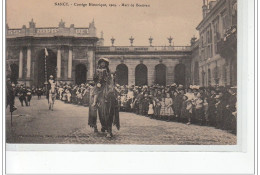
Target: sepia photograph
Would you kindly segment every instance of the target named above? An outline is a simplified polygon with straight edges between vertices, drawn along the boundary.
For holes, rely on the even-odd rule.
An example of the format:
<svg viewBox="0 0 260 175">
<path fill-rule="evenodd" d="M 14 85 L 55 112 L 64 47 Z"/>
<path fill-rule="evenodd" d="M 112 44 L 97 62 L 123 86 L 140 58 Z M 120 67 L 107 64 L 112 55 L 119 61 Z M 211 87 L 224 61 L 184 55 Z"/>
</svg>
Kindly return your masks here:
<svg viewBox="0 0 260 175">
<path fill-rule="evenodd" d="M 242 107 L 237 105 L 238 84 L 237 67 L 237 27 L 238 15 L 237 0 L 158 0 L 67 0 L 61 2 L 54 0 L 6 0 L 6 22 L 5 35 L 6 47 L 4 60 L 5 64 L 5 131 L 7 144 L 94 144 L 139 145 L 237 145 L 238 121 L 237 110 Z"/>
</svg>

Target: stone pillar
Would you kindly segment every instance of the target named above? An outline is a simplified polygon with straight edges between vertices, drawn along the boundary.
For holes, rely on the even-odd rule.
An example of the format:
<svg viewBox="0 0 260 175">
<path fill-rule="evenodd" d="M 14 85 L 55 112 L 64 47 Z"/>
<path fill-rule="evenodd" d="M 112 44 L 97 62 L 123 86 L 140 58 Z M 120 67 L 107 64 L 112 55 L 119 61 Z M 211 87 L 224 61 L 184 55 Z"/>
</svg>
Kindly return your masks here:
<svg viewBox="0 0 260 175">
<path fill-rule="evenodd" d="M 148 75 L 148 85 L 150 86 L 154 84 L 155 78 L 155 66 L 151 64 L 152 65 L 147 66 L 148 70 L 147 69 L 148 73 L 147 71 Z"/>
<path fill-rule="evenodd" d="M 68 63 L 68 77 L 69 79 L 72 78 L 72 56 L 73 52 L 72 54 L 72 49 L 70 46 L 69 50 Z"/>
<path fill-rule="evenodd" d="M 175 68 L 178 63 L 179 65 L 179 61 L 177 59 L 176 61 L 172 62 L 174 63 L 166 64 L 166 85 L 170 85 L 174 83 L 175 81 Z"/>
<path fill-rule="evenodd" d="M 19 79 L 21 79 L 23 75 L 23 51 L 21 47 L 19 55 Z"/>
<path fill-rule="evenodd" d="M 30 78 L 31 72 L 31 48 L 29 47 L 27 47 L 27 71 L 26 78 Z"/>
<path fill-rule="evenodd" d="M 60 46 L 57 51 L 57 79 L 61 78 L 61 53 Z"/>
<path fill-rule="evenodd" d="M 89 62 L 88 67 L 88 71 L 87 69 L 88 73 L 87 80 L 93 80 L 94 73 L 95 67 L 94 69 L 95 63 L 94 65 L 95 59 L 94 52 L 93 50 L 89 50 L 87 54 L 88 54 L 88 64 Z"/>
<path fill-rule="evenodd" d="M 214 57 L 216 51 L 215 50 L 215 39 L 214 35 L 215 31 L 214 32 L 214 27 L 213 23 L 210 23 L 210 27 L 212 32 L 211 34 L 212 40 L 212 46 L 211 44 L 212 50 L 212 57 Z M 220 23 L 221 23 L 221 22 L 220 21 Z M 217 44 L 217 43 L 216 42 L 216 44 Z"/>
<path fill-rule="evenodd" d="M 137 66 L 131 66 L 131 64 L 128 68 L 128 84 L 131 85 L 135 85 L 135 67 Z"/>
</svg>

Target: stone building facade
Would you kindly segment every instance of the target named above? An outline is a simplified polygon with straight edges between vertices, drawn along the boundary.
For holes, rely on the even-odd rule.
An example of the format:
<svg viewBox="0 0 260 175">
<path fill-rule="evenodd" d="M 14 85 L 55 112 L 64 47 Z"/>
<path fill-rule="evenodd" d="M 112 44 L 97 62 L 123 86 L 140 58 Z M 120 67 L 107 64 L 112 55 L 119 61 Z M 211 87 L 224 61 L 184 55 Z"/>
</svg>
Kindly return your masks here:
<svg viewBox="0 0 260 175">
<path fill-rule="evenodd" d="M 10 72 L 12 81 L 16 83 L 25 83 L 29 86 L 43 86 L 50 75 L 54 75 L 56 80 L 76 84 L 80 84 L 92 80 L 95 73 L 97 62 L 100 58 L 105 57 L 110 59 L 110 70 L 117 73 L 117 83 L 121 85 L 146 85 L 159 84 L 161 85 L 182 84 L 186 87 L 190 85 L 199 85 L 203 87 L 219 85 L 222 86 L 237 86 L 237 80 L 237 0 L 219 0 L 213 1 L 203 0 L 203 19 L 196 28 L 199 32 L 200 38 L 196 39 L 194 36 L 191 40 L 191 46 L 172 46 L 169 39 L 170 46 L 151 46 L 152 38 L 149 38 L 150 46 L 133 46 L 133 42 L 128 46 L 114 46 L 112 39 L 112 46 L 104 46 L 103 32 L 101 32 L 101 37 L 97 37 L 94 19 L 87 27 L 75 27 L 72 23 L 69 28 L 65 26 L 65 22 L 61 20 L 57 27 L 37 28 L 36 24 L 33 20 L 29 22 L 28 29 L 25 25 L 18 29 L 12 29 L 7 26 L 6 41 L 6 70 Z"/>
<path fill-rule="evenodd" d="M 103 32 L 99 39 L 96 35 L 96 30 L 94 21 L 90 23 L 88 28 L 76 28 L 73 24 L 69 27 L 65 27 L 65 23 L 61 20 L 58 27 L 40 28 L 36 28 L 36 23 L 32 20 L 29 24 L 29 29 L 24 26 L 20 29 L 12 29 L 7 26 L 7 41 L 6 60 L 7 70 L 10 70 L 13 82 L 18 83 L 26 83 L 27 86 L 43 86 L 51 74 L 59 81 L 80 84 L 92 80 L 95 72 L 97 61 L 102 57 L 106 57 L 110 59 L 110 70 L 117 73 L 117 82 L 122 85 L 149 85 L 153 84 L 168 85 L 174 83 L 186 85 L 190 84 L 191 51 L 191 47 L 187 46 L 164 46 L 160 47 L 150 46 L 145 47 L 135 46 L 124 47 L 118 46 L 104 46 Z"/>
<path fill-rule="evenodd" d="M 203 0 L 203 5 L 202 9 L 203 13 L 203 19 L 200 23 L 197 28 L 200 34 L 199 45 L 199 81 L 201 86 L 213 86 L 217 85 L 224 86 L 230 85 L 231 86 L 237 86 L 237 58 L 236 51 L 237 41 L 236 37 L 237 21 L 237 0 L 225 0 L 209 1 Z M 194 51 L 198 50 L 194 46 Z"/>
<path fill-rule="evenodd" d="M 136 46 L 123 47 L 117 46 L 119 47 L 110 46 L 112 47 L 98 47 L 96 54 L 96 62 L 99 58 L 104 57 L 109 58 L 110 62 L 110 68 L 112 72 L 117 72 L 118 82 L 119 84 L 136 85 L 150 85 L 155 84 L 166 85 L 170 85 L 174 83 L 185 85 L 190 85 L 191 75 L 190 69 L 191 65 L 191 47 L 174 46 L 158 47 L 151 46 L 143 47 L 134 47 Z"/>
<path fill-rule="evenodd" d="M 53 75 L 57 80 L 69 82 L 82 81 L 90 80 L 94 73 L 95 65 L 95 55 L 96 45 L 99 40 L 96 36 L 96 30 L 94 21 L 89 24 L 89 28 L 75 28 L 73 24 L 68 28 L 65 27 L 65 23 L 61 20 L 58 27 L 42 28 L 36 28 L 36 23 L 32 20 L 29 24 L 29 29 L 24 26 L 20 29 L 11 29 L 7 26 L 6 62 L 7 70 L 11 72 L 11 79 L 17 83 L 26 83 L 27 86 L 43 86 L 48 76 Z M 46 58 L 46 64 L 45 61 L 45 56 Z"/>
</svg>

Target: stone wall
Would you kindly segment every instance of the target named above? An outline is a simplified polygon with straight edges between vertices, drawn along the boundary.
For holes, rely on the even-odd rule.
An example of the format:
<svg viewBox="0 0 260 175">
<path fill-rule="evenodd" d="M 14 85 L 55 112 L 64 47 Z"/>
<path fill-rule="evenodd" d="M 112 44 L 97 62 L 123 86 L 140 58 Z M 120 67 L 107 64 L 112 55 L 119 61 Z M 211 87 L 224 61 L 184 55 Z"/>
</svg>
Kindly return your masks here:
<svg viewBox="0 0 260 175">
<path fill-rule="evenodd" d="M 135 71 L 136 67 L 140 64 L 144 64 L 147 68 L 147 73 L 148 85 L 151 85 L 155 83 L 155 66 L 160 64 L 164 64 L 166 67 L 166 85 L 170 85 L 174 83 L 175 66 L 180 63 L 184 63 L 186 70 L 185 69 L 186 77 L 186 85 L 190 84 L 190 62 L 191 60 L 189 56 L 165 56 L 161 55 L 157 56 L 153 55 L 120 55 L 122 56 L 116 55 L 107 55 L 97 54 L 96 57 L 96 64 L 99 59 L 103 57 L 108 58 L 110 61 L 110 65 L 109 67 L 112 72 L 116 72 L 116 67 L 121 64 L 125 64 L 128 68 L 128 85 L 134 85 L 135 83 L 135 77 L 139 75 L 135 75 Z"/>
</svg>

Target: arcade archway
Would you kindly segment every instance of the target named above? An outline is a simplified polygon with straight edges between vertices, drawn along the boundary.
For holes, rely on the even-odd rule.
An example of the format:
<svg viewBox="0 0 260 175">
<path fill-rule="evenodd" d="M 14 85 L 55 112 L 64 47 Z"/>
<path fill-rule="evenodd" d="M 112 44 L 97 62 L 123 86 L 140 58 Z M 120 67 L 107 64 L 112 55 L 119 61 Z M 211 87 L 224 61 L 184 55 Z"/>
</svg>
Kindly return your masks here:
<svg viewBox="0 0 260 175">
<path fill-rule="evenodd" d="M 147 85 L 147 68 L 144 64 L 140 64 L 136 66 L 135 71 L 135 85 L 139 86 L 146 85 Z"/>
<path fill-rule="evenodd" d="M 161 86 L 165 86 L 166 84 L 166 66 L 163 64 L 159 64 L 155 66 L 155 84 L 159 84 Z"/>
<path fill-rule="evenodd" d="M 175 72 L 174 70 L 175 78 L 175 82 L 177 85 L 181 85 L 180 84 L 184 86 L 185 86 L 186 83 L 185 78 L 186 80 L 185 69 L 185 65 L 183 64 L 179 64 L 175 66 Z"/>
<path fill-rule="evenodd" d="M 56 79 L 56 73 L 57 61 L 57 57 L 55 53 L 50 49 L 47 49 L 47 53 L 46 52 L 45 54 L 45 49 L 41 49 L 43 50 L 39 51 L 38 58 L 38 67 L 37 65 L 38 71 L 37 69 L 38 75 L 38 85 L 39 87 L 44 86 L 44 82 L 46 81 L 46 78 L 49 79 L 50 75 L 53 75 L 54 79 Z M 46 60 L 46 72 L 45 69 L 45 58 Z M 46 76 L 47 74 L 47 78 Z M 46 55 L 46 58 L 45 57 Z"/>
<path fill-rule="evenodd" d="M 128 67 L 124 64 L 119 64 L 116 68 L 116 80 L 117 84 L 122 85 L 128 85 Z"/>
<path fill-rule="evenodd" d="M 76 67 L 75 78 L 76 85 L 77 83 L 78 85 L 84 83 L 86 83 L 87 77 L 86 78 L 87 70 L 86 65 L 82 64 L 78 64 Z"/>
</svg>

